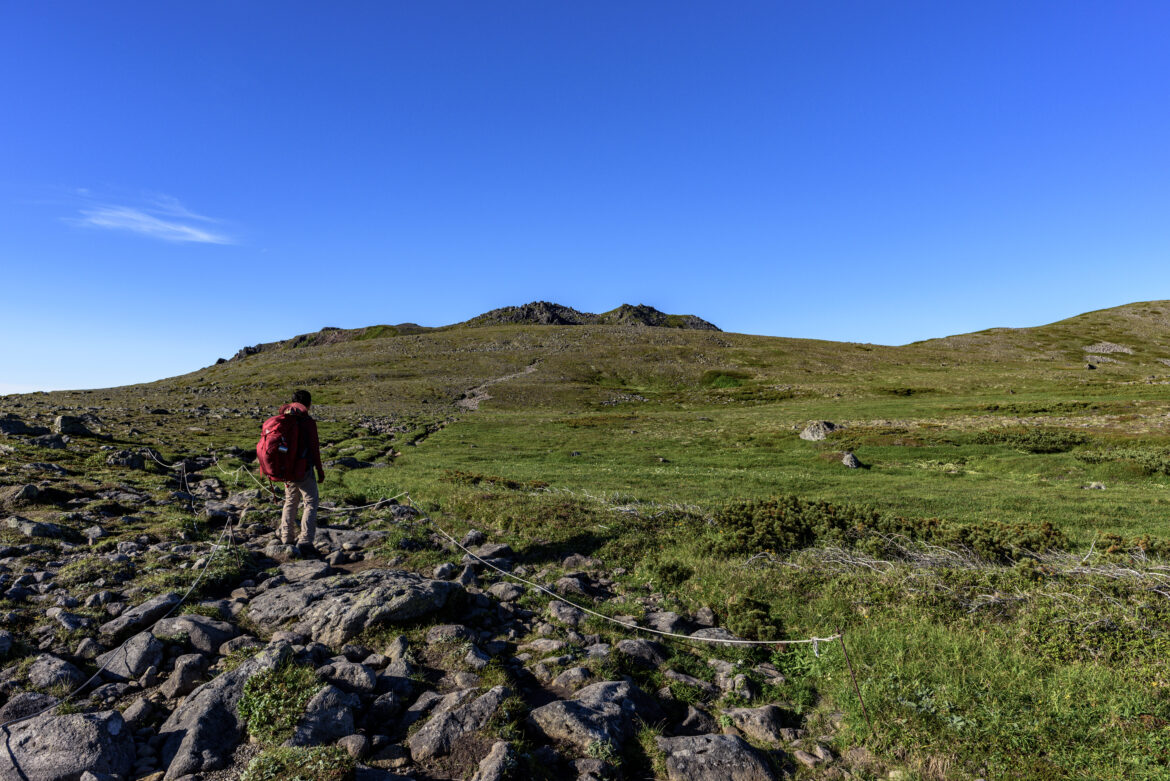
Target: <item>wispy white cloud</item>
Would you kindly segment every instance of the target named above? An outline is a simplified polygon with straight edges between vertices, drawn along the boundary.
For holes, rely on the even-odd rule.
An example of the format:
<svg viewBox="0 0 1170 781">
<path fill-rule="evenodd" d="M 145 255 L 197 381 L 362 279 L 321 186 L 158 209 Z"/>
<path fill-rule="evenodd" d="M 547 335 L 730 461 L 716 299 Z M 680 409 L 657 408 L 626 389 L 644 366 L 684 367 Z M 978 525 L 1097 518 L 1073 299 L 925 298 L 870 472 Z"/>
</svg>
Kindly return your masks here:
<svg viewBox="0 0 1170 781">
<path fill-rule="evenodd" d="M 234 244 L 234 240 L 226 234 L 212 228 L 218 221 L 187 209 L 179 200 L 171 196 L 159 194 L 149 194 L 141 205 L 131 206 L 106 203 L 95 203 L 79 209 L 79 217 L 68 219 L 73 224 L 85 227 L 127 231 L 166 241 L 217 244 Z M 91 195 L 88 191 L 82 190 L 77 192 L 84 197 Z"/>
</svg>

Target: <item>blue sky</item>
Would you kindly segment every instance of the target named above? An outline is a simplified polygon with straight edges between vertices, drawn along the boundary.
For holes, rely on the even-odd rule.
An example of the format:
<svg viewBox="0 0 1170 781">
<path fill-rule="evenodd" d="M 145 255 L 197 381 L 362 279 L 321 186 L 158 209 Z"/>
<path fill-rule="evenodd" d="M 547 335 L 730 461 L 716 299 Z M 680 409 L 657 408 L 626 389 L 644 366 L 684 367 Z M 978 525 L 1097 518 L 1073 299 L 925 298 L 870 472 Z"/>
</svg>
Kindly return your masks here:
<svg viewBox="0 0 1170 781">
<path fill-rule="evenodd" d="M 0 391 L 96 387 L 159 379 L 203 367 L 243 346 L 331 326 L 455 322 L 495 307 L 541 299 L 599 312 L 626 302 L 697 314 L 731 331 L 894 344 L 996 326 L 1036 325 L 1107 306 L 1170 297 L 1170 46 L 1170 5 L 1159 2 L 589 2 L 436 2 L 8 2 L 0 10 L 0 240 L 4 300 L 0 310 Z"/>
</svg>

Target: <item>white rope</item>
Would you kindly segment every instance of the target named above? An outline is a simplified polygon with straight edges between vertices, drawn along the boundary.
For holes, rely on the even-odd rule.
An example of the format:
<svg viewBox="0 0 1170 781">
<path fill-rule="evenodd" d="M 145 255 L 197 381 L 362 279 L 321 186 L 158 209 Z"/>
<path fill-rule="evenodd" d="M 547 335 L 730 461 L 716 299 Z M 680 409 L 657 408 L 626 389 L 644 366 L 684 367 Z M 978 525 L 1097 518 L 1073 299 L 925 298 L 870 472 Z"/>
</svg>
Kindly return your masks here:
<svg viewBox="0 0 1170 781">
<path fill-rule="evenodd" d="M 34 713 L 7 721 L 0 725 L 0 729 L 7 731 L 7 726 L 40 716 L 70 701 L 100 676 L 117 658 L 116 652 L 125 650 L 126 645 L 141 632 L 136 632 L 117 647 L 103 666 L 88 679 L 58 702 Z M 213 546 L 203 566 L 187 591 L 175 605 L 143 631 L 149 632 L 153 630 L 157 624 L 174 613 L 187 599 L 194 590 L 219 551 L 220 543 L 226 535 L 230 534 L 231 525 L 229 521 L 224 527 Z"/>
<path fill-rule="evenodd" d="M 624 628 L 677 639 L 716 644 L 762 646 L 805 644 L 813 645 L 814 653 L 818 651 L 818 644 L 838 639 L 842 635 L 836 634 L 826 637 L 815 637 L 793 640 L 753 640 L 699 637 L 649 628 L 621 621 L 574 602 L 541 585 L 509 572 L 476 555 L 444 530 L 417 505 L 406 491 L 407 502 L 422 514 L 421 519 L 427 522 L 444 537 L 475 560 L 507 577 L 545 593 L 584 612 Z"/>
<path fill-rule="evenodd" d="M 405 491 L 392 497 L 383 499 L 369 504 L 358 506 L 326 507 L 318 507 L 318 513 L 325 512 L 333 513 L 358 511 L 371 508 L 375 508 L 397 500 L 409 494 Z"/>
</svg>

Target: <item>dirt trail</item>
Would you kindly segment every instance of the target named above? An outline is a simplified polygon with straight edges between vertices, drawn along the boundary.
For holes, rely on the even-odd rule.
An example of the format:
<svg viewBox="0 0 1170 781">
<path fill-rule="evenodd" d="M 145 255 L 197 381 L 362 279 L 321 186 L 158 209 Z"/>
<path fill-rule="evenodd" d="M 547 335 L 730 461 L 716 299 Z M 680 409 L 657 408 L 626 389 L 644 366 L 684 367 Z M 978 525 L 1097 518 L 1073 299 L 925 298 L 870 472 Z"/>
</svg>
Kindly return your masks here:
<svg viewBox="0 0 1170 781">
<path fill-rule="evenodd" d="M 487 393 L 487 389 L 492 385 L 514 379 L 533 372 L 537 368 L 538 362 L 533 362 L 520 371 L 507 375 L 489 380 L 480 385 L 466 391 L 464 397 L 455 402 L 456 406 L 467 411 L 477 411 L 481 402 L 488 400 L 492 397 Z"/>
</svg>

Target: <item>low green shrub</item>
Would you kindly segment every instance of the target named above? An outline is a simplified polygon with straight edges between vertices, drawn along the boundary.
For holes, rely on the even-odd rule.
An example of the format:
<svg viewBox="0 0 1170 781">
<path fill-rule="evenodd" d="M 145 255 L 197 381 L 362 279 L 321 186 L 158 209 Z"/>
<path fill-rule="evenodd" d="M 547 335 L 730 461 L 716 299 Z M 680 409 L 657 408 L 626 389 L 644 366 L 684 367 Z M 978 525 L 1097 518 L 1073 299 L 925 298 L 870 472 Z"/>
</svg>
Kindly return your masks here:
<svg viewBox="0 0 1170 781">
<path fill-rule="evenodd" d="M 1133 464 L 1143 475 L 1170 475 L 1170 449 L 1162 448 L 1109 448 L 1111 449 L 1093 450 L 1075 454 L 1075 458 L 1083 463 L 1094 465 L 1117 462 Z"/>
<path fill-rule="evenodd" d="M 548 487 L 549 483 L 542 481 L 519 481 L 503 477 L 475 473 L 459 470 L 445 469 L 443 473 L 443 481 L 476 486 L 480 485 L 498 487 L 513 491 L 528 490 L 537 490 Z"/>
<path fill-rule="evenodd" d="M 693 568 L 684 564 L 675 561 L 653 562 L 649 568 L 653 577 L 664 587 L 676 588 L 691 578 L 694 574 Z"/>
<path fill-rule="evenodd" d="M 244 721 L 249 734 L 265 745 L 278 744 L 291 736 L 300 717 L 304 714 L 307 703 L 321 686 L 312 669 L 308 667 L 290 663 L 285 663 L 273 669 L 260 672 L 248 679 L 238 705 L 238 710 Z"/>
<path fill-rule="evenodd" d="M 1046 454 L 1067 452 L 1075 448 L 1089 443 L 1092 439 L 1086 434 L 1059 429 L 1020 428 L 983 431 L 976 434 L 972 440 L 977 444 L 1004 445 L 1027 453 Z"/>
<path fill-rule="evenodd" d="M 890 536 L 895 535 L 948 548 L 970 551 L 990 561 L 1007 562 L 1028 554 L 1054 550 L 1067 550 L 1070 544 L 1064 533 L 1049 523 L 990 523 L 979 525 L 962 525 L 945 522 L 937 518 L 914 519 L 882 514 L 868 508 L 804 500 L 792 494 L 765 500 L 735 503 L 715 512 L 711 529 L 714 551 L 726 556 L 750 555 L 763 551 L 782 553 L 803 549 L 819 544 L 834 544 L 860 547 L 872 553 L 890 553 Z"/>
<path fill-rule="evenodd" d="M 735 596 L 728 601 L 728 614 L 725 627 L 737 636 L 748 639 L 765 640 L 780 639 L 785 637 L 779 616 L 774 616 L 768 603 L 747 596 Z"/>
<path fill-rule="evenodd" d="M 745 380 L 750 379 L 751 375 L 745 372 L 733 370 L 711 370 L 706 372 L 701 376 L 700 381 L 701 385 L 710 388 L 733 388 L 741 386 Z"/>
<path fill-rule="evenodd" d="M 264 750 L 251 761 L 241 777 L 241 781 L 346 781 L 354 776 L 355 762 L 343 748 L 336 746 L 323 747 L 277 747 Z"/>
</svg>

